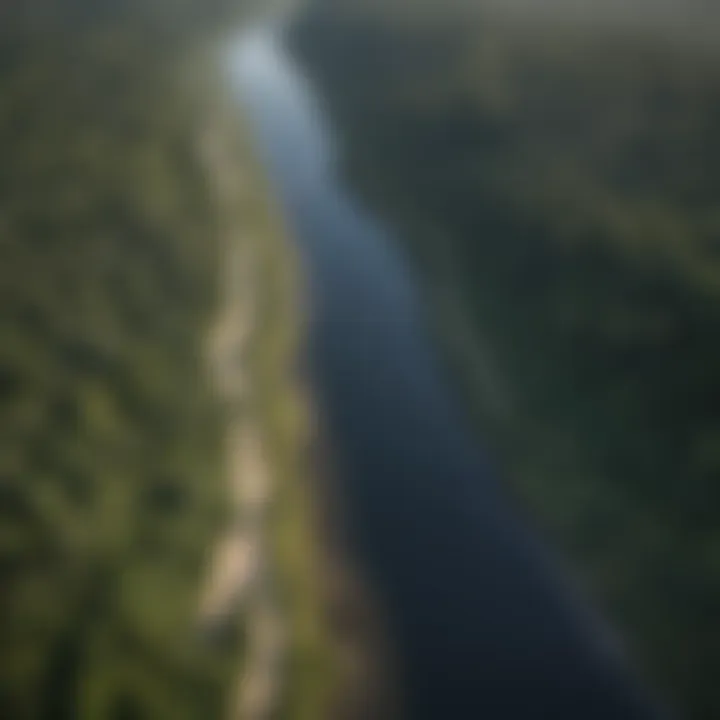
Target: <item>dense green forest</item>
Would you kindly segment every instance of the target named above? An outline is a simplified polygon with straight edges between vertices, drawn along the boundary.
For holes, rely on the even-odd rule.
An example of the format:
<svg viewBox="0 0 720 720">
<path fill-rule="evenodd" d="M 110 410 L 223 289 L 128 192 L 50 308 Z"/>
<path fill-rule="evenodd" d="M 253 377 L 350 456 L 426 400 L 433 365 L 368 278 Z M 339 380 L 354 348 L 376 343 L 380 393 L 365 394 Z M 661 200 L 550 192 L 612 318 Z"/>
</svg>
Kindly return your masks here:
<svg viewBox="0 0 720 720">
<path fill-rule="evenodd" d="M 224 717 L 229 695 L 241 675 L 245 630 L 242 616 L 230 623 L 222 642 L 211 642 L 198 631 L 198 603 L 210 549 L 228 518 L 222 447 L 223 410 L 208 378 L 204 346 L 219 302 L 219 230 L 236 219 L 220 214 L 198 149 L 203 131 L 223 113 L 214 42 L 250 3 L 142 0 L 0 2 L 0 716 L 5 720 L 68 719 L 147 720 Z M 292 324 L 289 260 L 264 187 L 259 181 L 239 210 L 258 245 L 261 330 L 249 363 L 257 372 L 256 412 L 277 461 L 277 479 L 297 477 L 300 469 L 297 412 L 288 406 Z M 287 717 L 317 717 L 318 681 L 305 676 L 317 671 L 319 638 L 302 491 L 281 486 L 274 522 L 281 587 L 292 600 L 290 661 L 300 667 L 288 687 Z M 231 141 L 244 177 L 250 185 L 257 180 L 247 143 Z"/>
<path fill-rule="evenodd" d="M 630 653 L 656 688 L 684 717 L 705 720 L 720 717 L 720 423 L 720 61 L 708 29 L 679 22 L 686 4 L 664 4 L 670 23 L 623 22 L 622 14 L 584 23 L 561 12 L 525 13 L 522 3 L 509 3 L 515 13 L 482 4 L 333 2 L 316 1 L 295 28 L 293 42 L 312 79 L 319 85 L 341 136 L 346 173 L 374 208 L 396 225 L 397 236 L 425 278 L 436 327 L 458 376 L 472 398 L 470 405 L 487 447 L 499 462 L 528 513 L 566 556 L 626 637 Z"/>
</svg>

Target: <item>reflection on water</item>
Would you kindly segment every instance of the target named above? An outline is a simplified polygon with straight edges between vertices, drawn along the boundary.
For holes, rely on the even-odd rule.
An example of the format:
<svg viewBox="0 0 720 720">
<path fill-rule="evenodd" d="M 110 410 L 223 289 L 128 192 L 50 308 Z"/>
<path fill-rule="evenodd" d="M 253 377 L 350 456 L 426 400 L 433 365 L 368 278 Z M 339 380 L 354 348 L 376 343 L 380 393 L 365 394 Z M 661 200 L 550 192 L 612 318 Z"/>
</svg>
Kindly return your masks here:
<svg viewBox="0 0 720 720">
<path fill-rule="evenodd" d="M 262 146 L 267 155 L 266 160 L 276 165 L 284 160 L 284 170 L 287 174 L 294 165 L 297 173 L 296 181 L 310 178 L 321 184 L 330 171 L 331 157 L 330 133 L 323 123 L 323 117 L 318 108 L 312 101 L 307 85 L 299 74 L 289 70 L 288 63 L 272 31 L 261 29 L 246 33 L 232 48 L 230 61 L 233 80 L 242 88 L 243 97 L 253 100 L 248 104 L 251 110 L 261 105 L 264 109 L 263 122 L 256 125 L 256 131 L 263 139 Z"/>
</svg>

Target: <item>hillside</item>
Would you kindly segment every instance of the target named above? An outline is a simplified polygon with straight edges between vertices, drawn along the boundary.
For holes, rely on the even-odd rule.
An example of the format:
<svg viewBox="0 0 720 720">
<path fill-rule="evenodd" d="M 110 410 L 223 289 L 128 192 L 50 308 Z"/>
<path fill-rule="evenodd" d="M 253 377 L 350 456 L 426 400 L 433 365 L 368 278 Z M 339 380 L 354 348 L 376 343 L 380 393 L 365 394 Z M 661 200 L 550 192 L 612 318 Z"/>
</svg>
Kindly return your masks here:
<svg viewBox="0 0 720 720">
<path fill-rule="evenodd" d="M 630 653 L 659 692 L 686 717 L 705 720 L 720 715 L 715 678 L 720 667 L 720 630 L 714 610 L 720 601 L 720 539 L 718 517 L 720 346 L 720 268 L 718 261 L 720 170 L 720 66 L 712 46 L 685 32 L 658 32 L 652 23 L 586 24 L 561 13 L 504 12 L 480 2 L 459 10 L 427 1 L 414 10 L 406 4 L 315 3 L 295 29 L 294 43 L 312 78 L 322 91 L 342 140 L 346 173 L 378 212 L 396 226 L 398 237 L 424 277 L 436 327 L 486 443 L 531 517 L 563 552 L 627 638 Z"/>
</svg>

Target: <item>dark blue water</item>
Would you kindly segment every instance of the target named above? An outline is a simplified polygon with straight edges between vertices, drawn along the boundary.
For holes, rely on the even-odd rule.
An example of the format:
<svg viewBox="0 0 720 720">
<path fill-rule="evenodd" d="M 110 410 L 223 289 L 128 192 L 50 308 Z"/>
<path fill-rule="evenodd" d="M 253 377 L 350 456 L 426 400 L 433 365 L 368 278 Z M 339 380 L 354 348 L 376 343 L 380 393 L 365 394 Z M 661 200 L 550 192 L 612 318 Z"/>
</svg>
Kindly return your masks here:
<svg viewBox="0 0 720 720">
<path fill-rule="evenodd" d="M 518 520 L 465 423 L 457 401 L 443 377 L 422 319 L 421 305 L 407 268 L 382 227 L 354 201 L 336 173 L 334 140 L 311 89 L 285 53 L 281 41 L 266 31 L 243 37 L 233 57 L 233 77 L 260 143 L 262 155 L 285 210 L 287 223 L 296 238 L 310 281 L 312 321 L 309 348 L 315 392 L 339 470 L 337 481 L 346 501 L 359 550 L 386 604 L 403 666 L 409 718 L 448 718 L 588 720 L 654 717 L 621 664 L 604 631 L 577 599 Z"/>
</svg>

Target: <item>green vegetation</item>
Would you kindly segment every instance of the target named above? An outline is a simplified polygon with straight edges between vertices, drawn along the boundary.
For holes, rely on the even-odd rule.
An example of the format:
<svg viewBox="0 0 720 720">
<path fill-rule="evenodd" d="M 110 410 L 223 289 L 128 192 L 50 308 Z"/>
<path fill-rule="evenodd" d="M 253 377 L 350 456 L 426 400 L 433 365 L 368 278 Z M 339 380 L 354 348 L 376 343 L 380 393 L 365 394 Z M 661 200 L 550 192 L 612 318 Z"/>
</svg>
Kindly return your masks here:
<svg viewBox="0 0 720 720">
<path fill-rule="evenodd" d="M 472 407 L 486 442 L 502 463 L 518 495 L 555 543 L 564 551 L 627 637 L 631 652 L 659 690 L 688 717 L 703 720 L 720 717 L 720 615 L 720 271 L 720 63 L 711 43 L 692 44 L 687 37 L 617 22 L 590 28 L 561 20 L 559 16 L 529 17 L 487 10 L 466 15 L 441 3 L 358 3 L 316 2 L 296 28 L 294 41 L 313 78 L 319 83 L 345 142 L 348 174 L 377 209 L 399 227 L 398 235 L 426 278 L 439 328 L 462 382 L 475 391 Z"/>
<path fill-rule="evenodd" d="M 214 223 L 201 169 L 193 156 L 192 131 L 199 114 L 167 69 L 121 43 L 95 45 L 91 36 L 72 43 L 4 48 L 0 110 L 2 217 L 0 360 L 2 444 L 0 550 L 2 580 L 0 696 L 4 717 L 199 717 L 221 699 L 219 689 L 226 679 L 221 664 L 204 661 L 193 646 L 192 623 L 197 581 L 220 515 L 223 486 L 220 482 L 219 417 L 206 381 L 201 342 L 214 307 L 215 263 Z"/>
<path fill-rule="evenodd" d="M 228 517 L 221 441 L 223 417 L 208 378 L 205 344 L 218 304 L 218 234 L 222 225 L 198 148 L 208 118 L 224 109 L 218 90 L 214 36 L 234 2 L 46 2 L 0 3 L 0 504 L 0 716 L 3 720 L 68 719 L 148 720 L 224 717 L 228 692 L 241 676 L 244 630 L 241 616 L 221 644 L 208 643 L 198 634 L 198 601 L 210 549 Z M 288 594 L 287 608 L 312 628 L 291 646 L 313 659 L 321 642 L 314 589 L 299 579 L 309 561 L 309 517 L 300 506 L 301 489 L 292 488 L 289 465 L 299 458 L 299 429 L 278 419 L 287 409 L 290 343 L 260 339 L 255 350 L 267 360 L 259 409 L 282 467 L 278 525 L 294 523 L 293 557 L 279 553 L 279 572 L 304 595 Z M 273 296 L 259 322 L 269 337 L 284 334 L 297 319 L 284 310 L 292 267 L 262 191 L 247 211 L 258 228 L 252 239 L 274 279 L 262 291 Z M 299 689 L 287 717 L 317 717 L 318 680 L 312 678 Z"/>
</svg>

